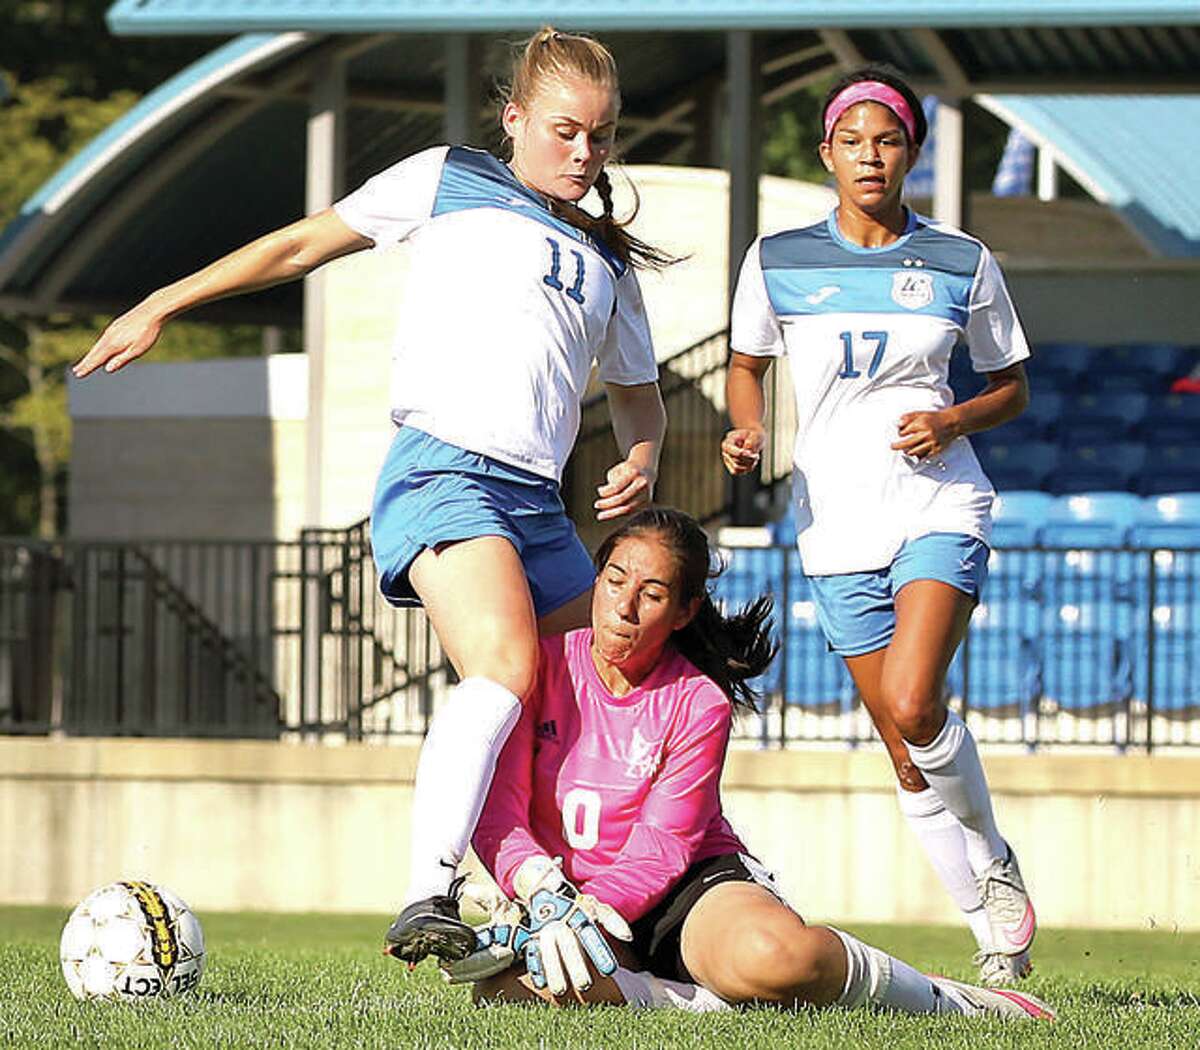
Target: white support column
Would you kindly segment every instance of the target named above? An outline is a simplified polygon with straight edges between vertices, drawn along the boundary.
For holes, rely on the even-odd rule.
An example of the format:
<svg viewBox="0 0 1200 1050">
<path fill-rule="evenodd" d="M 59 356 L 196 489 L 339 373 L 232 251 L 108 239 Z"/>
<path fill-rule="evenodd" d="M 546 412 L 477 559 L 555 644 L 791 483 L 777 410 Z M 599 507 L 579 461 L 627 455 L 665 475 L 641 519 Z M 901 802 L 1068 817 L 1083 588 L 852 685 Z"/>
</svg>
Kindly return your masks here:
<svg viewBox="0 0 1200 1050">
<path fill-rule="evenodd" d="M 446 52 L 444 138 L 450 145 L 479 145 L 479 116 L 482 104 L 482 83 L 479 74 L 479 54 L 478 41 L 468 34 L 450 34 L 445 39 Z"/>
<path fill-rule="evenodd" d="M 310 93 L 310 110 L 307 126 L 306 185 L 305 211 L 308 215 L 328 207 L 342 195 L 344 186 L 345 68 L 341 60 L 329 59 L 314 67 Z M 311 526 L 323 525 L 322 478 L 324 469 L 325 389 L 325 275 L 319 270 L 306 278 L 304 284 L 304 347 L 308 357 L 309 395 L 305 500 L 305 522 Z"/>
<path fill-rule="evenodd" d="M 935 164 L 933 204 L 933 218 L 956 227 L 962 227 L 964 219 L 964 134 L 961 98 L 939 96 L 936 118 Z"/>
<path fill-rule="evenodd" d="M 1040 201 L 1052 201 L 1057 199 L 1059 194 L 1058 168 L 1052 151 L 1043 147 L 1038 149 L 1037 156 L 1038 160 L 1037 169 L 1037 196 Z"/>
</svg>

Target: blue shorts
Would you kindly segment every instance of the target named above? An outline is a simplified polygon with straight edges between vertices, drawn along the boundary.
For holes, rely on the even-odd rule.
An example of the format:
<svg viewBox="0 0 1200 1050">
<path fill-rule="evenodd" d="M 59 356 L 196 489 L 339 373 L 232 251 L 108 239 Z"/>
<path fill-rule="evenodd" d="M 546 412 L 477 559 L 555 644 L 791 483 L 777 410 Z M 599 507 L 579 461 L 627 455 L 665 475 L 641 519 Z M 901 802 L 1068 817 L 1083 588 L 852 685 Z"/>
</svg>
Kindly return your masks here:
<svg viewBox="0 0 1200 1050">
<path fill-rule="evenodd" d="M 420 605 L 407 573 L 420 551 L 450 542 L 485 536 L 501 536 L 511 541 L 523 562 L 537 616 L 548 614 L 588 590 L 595 579 L 592 560 L 567 516 L 555 481 L 447 443 L 417 429 L 400 427 L 392 443 L 377 482 L 371 520 L 371 540 L 382 593 L 389 602 L 398 606 Z"/>
<path fill-rule="evenodd" d="M 936 580 L 947 584 L 978 600 L 986 579 L 989 550 L 986 544 L 972 536 L 955 533 L 930 533 L 905 543 L 887 568 L 873 571 L 809 577 L 818 620 L 827 638 L 830 650 L 845 657 L 862 655 L 883 648 L 891 641 L 896 625 L 894 597 L 904 585 L 915 580 Z"/>
</svg>

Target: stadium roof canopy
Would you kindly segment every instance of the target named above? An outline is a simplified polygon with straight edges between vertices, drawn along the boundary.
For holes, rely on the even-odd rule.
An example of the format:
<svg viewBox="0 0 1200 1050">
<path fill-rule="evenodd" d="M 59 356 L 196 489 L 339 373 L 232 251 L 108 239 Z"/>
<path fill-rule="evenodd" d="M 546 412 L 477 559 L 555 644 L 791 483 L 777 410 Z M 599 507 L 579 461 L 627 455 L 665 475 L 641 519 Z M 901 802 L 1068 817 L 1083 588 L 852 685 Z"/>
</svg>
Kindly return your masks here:
<svg viewBox="0 0 1200 1050">
<path fill-rule="evenodd" d="M 840 67 L 885 59 L 911 72 L 922 89 L 940 94 L 949 120 L 938 128 L 939 155 L 954 158 L 955 100 L 980 95 L 1054 151 L 1074 177 L 1124 213 L 1147 241 L 1167 255 L 1200 256 L 1200 207 L 1178 168 L 1153 166 L 1156 157 L 1192 155 L 1199 126 L 1194 100 L 1162 96 L 1200 93 L 1200 3 L 1157 0 L 649 0 L 508 0 L 119 0 L 109 11 L 109 25 L 119 34 L 243 33 L 160 86 L 96 139 L 40 189 L 0 237 L 0 307 L 29 311 L 113 309 L 268 229 L 284 224 L 409 152 L 446 139 L 493 145 L 487 108 L 488 87 L 506 75 L 510 43 L 543 22 L 598 31 L 616 52 L 623 76 L 622 151 L 629 161 L 729 166 L 732 176 L 730 241 L 739 253 L 756 224 L 756 126 L 761 103 L 777 100 Z M 210 308 L 210 315 L 295 323 L 301 315 L 301 289 L 293 284 Z M 939 164 L 941 214 L 954 222 L 954 164 Z M 1053 100 L 1039 96 L 1063 93 L 1156 96 L 1123 99 Z"/>
</svg>

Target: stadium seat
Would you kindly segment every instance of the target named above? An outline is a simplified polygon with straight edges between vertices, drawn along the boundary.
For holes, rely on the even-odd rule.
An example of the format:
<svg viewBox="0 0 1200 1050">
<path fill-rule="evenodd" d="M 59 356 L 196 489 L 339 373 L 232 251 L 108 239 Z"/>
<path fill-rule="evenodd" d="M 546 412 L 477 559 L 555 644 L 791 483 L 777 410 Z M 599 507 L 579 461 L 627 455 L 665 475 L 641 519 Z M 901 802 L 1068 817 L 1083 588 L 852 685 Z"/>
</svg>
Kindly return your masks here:
<svg viewBox="0 0 1200 1050">
<path fill-rule="evenodd" d="M 1147 371 L 1107 371 L 1101 363 L 1088 377 L 1085 384 L 1087 390 L 1098 393 L 1159 394 L 1166 394 L 1169 390 L 1171 380 Z"/>
<path fill-rule="evenodd" d="M 1137 429 L 1137 434 L 1150 445 L 1177 445 L 1188 444 L 1200 440 L 1200 395 L 1182 394 L 1153 399 L 1146 417 Z"/>
<path fill-rule="evenodd" d="M 1131 490 L 1147 460 L 1147 448 L 1139 442 L 1112 442 L 1100 445 L 1082 445 L 1064 449 L 1055 475 L 1050 483 L 1051 490 L 1060 494 L 1084 493 L 1105 490 Z"/>
<path fill-rule="evenodd" d="M 975 610 L 965 643 L 956 655 L 947 676 L 951 694 L 961 696 L 967 708 L 997 714 L 1026 712 L 1042 692 L 1043 665 L 1040 649 L 1036 641 L 1036 604 L 1027 599 L 1011 600 L 992 597 L 992 584 L 990 580 L 984 599 Z"/>
<path fill-rule="evenodd" d="M 1014 489 L 1033 490 L 1045 488 L 1048 480 L 1057 467 L 1060 454 L 1059 446 L 1049 442 L 1031 442 L 1009 443 L 998 441 L 985 443 L 978 451 L 982 466 L 995 487 L 1002 490 Z"/>
<path fill-rule="evenodd" d="M 998 493 L 992 508 L 993 524 L 991 538 L 993 547 L 1025 547 L 1034 546 L 1039 542 L 1041 529 L 1047 521 L 1055 498 L 1049 494 L 1041 491 L 1021 490 L 1010 490 Z"/>
<path fill-rule="evenodd" d="M 1092 368 L 1099 349 L 1089 344 L 1072 343 L 1039 344 L 1026 368 L 1031 376 L 1036 373 L 1042 376 L 1052 375 L 1057 378 L 1059 388 L 1065 390 L 1078 389 L 1080 383 Z"/>
<path fill-rule="evenodd" d="M 1130 530 L 1143 514 L 1143 500 L 1130 492 L 1104 491 L 1060 496 L 1051 507 L 1041 535 L 1042 542 L 1048 546 L 1085 548 L 1102 547 L 1119 547 L 1125 545 Z"/>
<path fill-rule="evenodd" d="M 1096 394 L 1082 394 L 1065 400 L 1053 431 L 1059 442 L 1066 446 L 1101 444 L 1129 437 L 1145 417 L 1151 400 L 1146 394 L 1122 394 L 1100 393 Z"/>
<path fill-rule="evenodd" d="M 1153 495 L 1142 500 L 1139 515 L 1130 532 L 1129 540 L 1132 546 L 1141 549 L 1172 548 L 1200 548 L 1200 492 Z"/>
<path fill-rule="evenodd" d="M 1137 373 L 1153 375 L 1165 380 L 1171 380 L 1187 369 L 1188 363 L 1193 354 L 1186 348 L 1176 344 L 1132 344 L 1103 348 L 1096 361 L 1097 366 L 1110 372 Z"/>
<path fill-rule="evenodd" d="M 1150 447 L 1147 460 L 1137 479 L 1137 488 L 1145 496 L 1176 492 L 1200 491 L 1200 444 L 1167 444 Z"/>
</svg>

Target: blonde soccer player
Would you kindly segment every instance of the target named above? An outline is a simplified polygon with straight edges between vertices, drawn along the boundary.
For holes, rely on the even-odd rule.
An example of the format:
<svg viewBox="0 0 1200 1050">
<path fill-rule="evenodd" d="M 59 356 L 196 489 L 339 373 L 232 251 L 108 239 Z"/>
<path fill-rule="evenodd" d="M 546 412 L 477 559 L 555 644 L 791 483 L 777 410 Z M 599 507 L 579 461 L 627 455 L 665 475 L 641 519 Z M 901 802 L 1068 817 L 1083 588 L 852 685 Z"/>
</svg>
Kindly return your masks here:
<svg viewBox="0 0 1200 1050">
<path fill-rule="evenodd" d="M 401 160 L 331 207 L 265 236 L 152 295 L 111 324 L 74 370 L 81 377 L 100 367 L 114 372 L 150 349 L 167 321 L 203 303 L 301 277 L 326 262 L 360 250 L 410 242 L 413 260 L 399 300 L 393 362 L 391 415 L 397 430 L 377 483 L 370 533 L 384 595 L 397 605 L 421 602 L 461 680 L 436 714 L 421 751 L 412 811 L 411 862 L 404 908 L 386 935 L 386 951 L 411 963 L 432 952 L 448 960 L 470 951 L 475 935 L 460 920 L 448 886 L 476 823 L 502 745 L 515 724 L 535 678 L 539 634 L 585 623 L 594 570 L 560 500 L 559 481 L 578 431 L 581 399 L 594 362 L 605 384 L 621 459 L 609 470 L 595 502 L 598 519 L 617 518 L 647 504 L 653 493 L 665 424 L 656 364 L 635 267 L 665 263 L 667 257 L 633 237 L 614 216 L 607 170 L 621 109 L 617 69 L 610 51 L 590 37 L 543 28 L 520 49 L 500 119 L 512 159 L 458 146 L 432 148 Z M 593 216 L 578 203 L 594 187 L 604 213 Z"/>
</svg>

